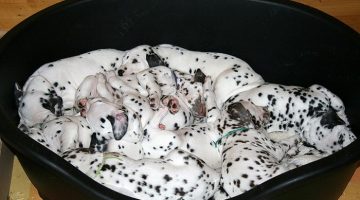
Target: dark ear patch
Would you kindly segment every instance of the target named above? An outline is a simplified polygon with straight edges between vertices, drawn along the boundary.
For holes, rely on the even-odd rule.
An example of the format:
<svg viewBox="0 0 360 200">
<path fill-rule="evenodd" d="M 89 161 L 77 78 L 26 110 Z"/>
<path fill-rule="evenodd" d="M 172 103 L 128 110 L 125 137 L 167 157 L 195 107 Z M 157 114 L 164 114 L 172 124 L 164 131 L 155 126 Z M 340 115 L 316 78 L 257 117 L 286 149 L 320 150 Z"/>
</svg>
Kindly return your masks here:
<svg viewBox="0 0 360 200">
<path fill-rule="evenodd" d="M 48 99 L 42 98 L 40 98 L 40 102 L 43 108 L 47 109 L 48 110 L 54 114 L 58 117 L 63 115 L 62 108 L 63 110 L 63 99 L 54 92 L 56 91 L 50 91 L 49 96 L 48 94 Z"/>
<path fill-rule="evenodd" d="M 203 84 L 204 84 L 206 76 L 201 70 L 202 69 L 196 69 L 195 72 L 194 76 L 194 80 L 195 82 L 199 82 Z"/>
<path fill-rule="evenodd" d="M 101 152 L 105 152 L 107 149 L 107 144 L 105 139 L 101 140 L 101 141 L 97 139 L 95 131 L 91 136 L 91 140 L 89 149 L 90 153 Z"/>
<path fill-rule="evenodd" d="M 160 66 L 168 66 L 166 62 L 164 62 L 160 56 L 154 52 L 152 51 L 151 51 L 147 54 L 146 55 L 146 61 L 147 61 L 150 68 Z"/>
<path fill-rule="evenodd" d="M 235 102 L 235 103 L 230 104 L 227 109 L 227 111 L 229 114 L 231 119 L 240 120 L 238 121 L 246 122 L 250 122 L 252 121 L 252 117 L 248 110 L 239 102 Z"/>
<path fill-rule="evenodd" d="M 338 125 L 345 125 L 345 122 L 339 117 L 334 109 L 330 108 L 326 113 L 324 113 L 320 121 L 320 124 L 326 128 L 331 129 Z"/>
</svg>

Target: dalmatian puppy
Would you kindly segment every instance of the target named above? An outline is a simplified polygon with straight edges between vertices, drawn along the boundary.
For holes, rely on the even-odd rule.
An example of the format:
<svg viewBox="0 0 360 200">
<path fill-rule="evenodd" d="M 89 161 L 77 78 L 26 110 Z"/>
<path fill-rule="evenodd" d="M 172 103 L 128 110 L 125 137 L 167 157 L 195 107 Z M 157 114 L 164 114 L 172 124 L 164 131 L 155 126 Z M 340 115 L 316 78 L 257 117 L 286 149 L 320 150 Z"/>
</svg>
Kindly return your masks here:
<svg viewBox="0 0 360 200">
<path fill-rule="evenodd" d="M 77 148 L 89 148 L 90 146 L 91 136 L 92 132 L 88 123 L 83 117 L 79 116 L 61 116 L 42 124 L 37 124 L 37 126 L 28 129 L 28 135 L 35 140 L 42 144 L 55 153 L 60 154 L 66 151 Z"/>
<path fill-rule="evenodd" d="M 141 143 L 143 136 L 143 127 L 141 123 L 141 119 L 138 114 L 131 109 L 108 101 L 102 98 L 96 98 L 88 101 L 85 111 L 86 115 L 86 119 L 89 123 L 92 131 L 90 149 L 96 152 L 104 152 L 108 151 L 121 153 L 135 160 L 142 159 L 144 155 L 143 149 Z"/>
<path fill-rule="evenodd" d="M 284 147 L 273 142 L 265 136 L 261 131 L 254 129 L 250 129 L 246 131 L 238 131 L 225 139 L 223 146 L 222 158 L 223 160 L 221 174 L 221 185 L 229 196 L 232 197 L 239 195 L 246 191 L 247 191 L 269 179 L 274 177 L 291 169 L 295 168 L 281 162 L 287 151 Z"/>
<path fill-rule="evenodd" d="M 86 105 L 89 99 L 93 99 L 99 97 L 104 98 L 111 102 L 120 101 L 120 97 L 116 98 L 116 95 L 114 95 L 114 91 L 111 87 L 111 86 L 107 81 L 106 75 L 102 73 L 98 73 L 95 75 L 88 75 L 80 85 L 75 94 L 75 109 L 83 115 L 86 113 L 81 113 Z"/>
<path fill-rule="evenodd" d="M 215 82 L 214 88 L 218 107 L 221 107 L 225 100 L 237 93 L 251 89 L 264 83 L 263 78 L 258 74 L 244 61 L 233 56 L 221 53 L 205 52 L 192 51 L 179 47 L 167 44 L 161 44 L 153 47 L 154 52 L 159 55 L 168 66 L 173 69 L 192 74 L 199 68 L 206 76 L 210 76 Z"/>
<path fill-rule="evenodd" d="M 164 117 L 168 114 L 168 107 L 162 107 L 156 112 L 151 121 L 145 125 L 144 130 L 144 137 L 142 142 L 142 146 L 144 150 L 145 156 L 147 158 L 163 158 L 166 156 L 172 151 L 178 148 L 182 143 L 181 139 L 175 132 L 166 130 L 160 127 L 161 122 Z"/>
<path fill-rule="evenodd" d="M 29 127 L 35 125 L 62 115 L 71 115 L 75 114 L 73 109 L 74 105 L 74 98 L 76 91 L 80 84 L 88 75 L 92 75 L 101 72 L 105 72 L 111 70 L 117 70 L 121 62 L 124 52 L 112 49 L 102 49 L 100 50 L 92 51 L 81 55 L 60 60 L 42 65 L 39 69 L 34 72 L 25 84 L 22 90 L 17 90 L 19 105 L 19 114 L 22 119 L 21 123 Z"/>
<path fill-rule="evenodd" d="M 151 46 L 147 45 L 141 45 L 126 51 L 123 57 L 121 66 L 117 71 L 118 76 L 126 76 L 132 74 L 134 74 L 149 68 L 160 66 L 167 66 L 167 65 L 159 55 L 155 53 L 153 48 Z"/>
<path fill-rule="evenodd" d="M 162 118 L 166 115 L 168 111 L 166 107 L 155 115 L 151 123 L 144 128 L 145 135 L 143 142 L 144 149 L 147 154 L 153 158 L 165 157 L 169 151 L 170 152 L 176 149 L 180 149 L 192 154 L 201 159 L 209 166 L 214 169 L 217 169 L 221 167 L 221 156 L 220 149 L 213 146 L 212 142 L 217 140 L 221 135 L 216 128 L 215 123 L 220 117 L 218 112 L 220 111 L 216 107 L 215 97 L 212 88 L 212 82 L 210 77 L 206 77 L 203 84 L 205 104 L 206 118 L 206 122 L 192 124 L 176 130 L 162 129 L 158 125 L 162 123 Z"/>
<path fill-rule="evenodd" d="M 251 189 L 267 180 L 287 171 L 296 167 L 294 165 L 282 162 L 288 151 L 299 143 L 299 139 L 296 137 L 292 137 L 287 140 L 282 140 L 280 143 L 272 141 L 262 129 L 256 129 L 252 115 L 242 102 L 236 102 L 227 105 L 223 108 L 222 115 L 219 125 L 219 128 L 223 134 L 221 139 L 222 151 L 222 161 L 220 185 L 229 197 L 233 197 Z M 256 108 L 257 112 L 260 108 Z M 264 108 L 264 113 L 267 113 Z"/>
<path fill-rule="evenodd" d="M 26 88 L 25 86 L 23 92 L 17 84 L 16 89 L 19 95 L 18 104 L 18 113 L 20 117 L 20 126 L 23 126 L 31 128 L 37 124 L 42 123 L 46 121 L 54 119 L 59 116 L 63 115 L 63 101 L 61 97 L 57 95 L 55 89 L 50 82 L 41 76 L 33 76 L 28 80 L 28 84 Z"/>
<path fill-rule="evenodd" d="M 270 115 L 270 119 L 264 126 L 267 132 L 282 131 L 286 131 L 294 132 L 300 135 L 302 141 L 314 147 L 318 150 L 329 154 L 339 150 L 346 146 L 357 138 L 351 131 L 345 113 L 345 109 L 341 100 L 334 94 L 322 86 L 318 85 L 313 85 L 308 88 L 293 86 L 287 86 L 267 83 L 248 91 L 242 92 L 228 99 L 225 104 L 230 104 L 239 101 L 248 101 L 253 103 L 258 106 L 266 107 Z"/>
<path fill-rule="evenodd" d="M 90 125 L 92 129 L 96 134 L 96 137 L 101 141 L 105 141 L 110 139 L 114 139 L 119 140 L 123 137 L 128 130 L 129 116 L 128 118 L 129 111 L 124 107 L 118 104 L 109 101 L 103 98 L 94 98 L 89 101 L 86 105 L 85 111 L 86 113 L 86 119 Z"/>
<path fill-rule="evenodd" d="M 99 183 L 111 189 L 131 197 L 139 199 L 154 199 L 158 200 L 162 199 L 166 200 L 185 199 L 191 200 L 208 199 L 213 195 L 219 184 L 220 175 L 214 170 L 209 167 L 201 160 L 183 151 L 179 150 L 171 152 L 168 156 L 161 159 L 144 159 L 136 161 L 117 153 L 89 153 L 88 150 L 79 149 L 67 152 L 63 156 L 63 158 L 84 173 L 92 178 Z"/>
<path fill-rule="evenodd" d="M 108 81 L 112 87 L 116 89 L 120 96 L 128 94 L 139 94 L 147 97 L 150 103 L 151 109 L 155 110 L 159 107 L 162 96 L 170 96 L 175 95 L 176 91 L 176 78 L 173 71 L 170 68 L 162 66 L 158 66 L 143 70 L 135 74 L 124 76 L 108 76 Z"/>
<path fill-rule="evenodd" d="M 146 45 L 139 46 L 127 51 L 123 59 L 123 62 L 118 71 L 118 75 L 128 75 L 159 65 L 167 66 L 175 70 L 193 75 L 199 68 L 206 76 L 210 76 L 215 82 L 215 93 L 218 98 L 218 103 L 219 108 L 226 99 L 235 94 L 255 87 L 264 83 L 264 81 L 261 76 L 254 71 L 247 63 L 240 59 L 232 56 L 220 53 L 200 52 L 187 50 L 180 47 L 165 44 L 164 44 L 153 47 Z"/>
</svg>

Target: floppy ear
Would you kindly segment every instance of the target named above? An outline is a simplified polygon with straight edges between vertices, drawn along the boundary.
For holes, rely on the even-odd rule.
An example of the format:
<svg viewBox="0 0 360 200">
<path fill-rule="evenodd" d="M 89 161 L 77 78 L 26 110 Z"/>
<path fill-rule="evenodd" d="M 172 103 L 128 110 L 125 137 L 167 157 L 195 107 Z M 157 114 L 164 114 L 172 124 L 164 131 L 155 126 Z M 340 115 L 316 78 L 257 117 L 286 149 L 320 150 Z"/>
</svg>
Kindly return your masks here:
<svg viewBox="0 0 360 200">
<path fill-rule="evenodd" d="M 162 58 L 152 50 L 147 54 L 146 55 L 146 60 L 149 66 L 149 68 L 155 67 L 158 66 L 168 66 L 168 64 L 162 60 Z"/>
<path fill-rule="evenodd" d="M 320 124 L 326 128 L 331 129 L 338 125 L 345 125 L 346 123 L 337 115 L 336 111 L 332 108 L 331 108 L 321 116 Z"/>
<path fill-rule="evenodd" d="M 230 104 L 227 109 L 227 111 L 229 114 L 231 119 L 235 119 L 243 121 L 248 121 L 252 120 L 252 117 L 249 111 L 239 102 L 235 102 L 235 103 Z"/>
<path fill-rule="evenodd" d="M 126 114 L 122 112 L 120 113 L 121 112 L 117 113 L 113 116 L 112 115 L 108 115 L 106 118 L 108 119 L 112 126 L 113 133 L 115 140 L 119 140 L 123 138 L 123 137 L 126 133 L 128 128 L 128 118 Z"/>
<path fill-rule="evenodd" d="M 205 83 L 205 81 L 206 75 L 200 70 L 202 69 L 196 69 L 195 72 L 194 76 L 194 80 L 195 82 L 199 82 L 203 84 Z"/>
</svg>

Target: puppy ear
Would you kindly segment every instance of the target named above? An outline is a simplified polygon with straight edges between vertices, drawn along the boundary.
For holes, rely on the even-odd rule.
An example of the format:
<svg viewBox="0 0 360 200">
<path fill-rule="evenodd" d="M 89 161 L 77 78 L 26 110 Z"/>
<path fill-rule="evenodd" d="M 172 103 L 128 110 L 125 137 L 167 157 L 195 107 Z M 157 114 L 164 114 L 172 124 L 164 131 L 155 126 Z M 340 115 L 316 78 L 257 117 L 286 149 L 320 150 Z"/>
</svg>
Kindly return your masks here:
<svg viewBox="0 0 360 200">
<path fill-rule="evenodd" d="M 128 118 L 126 114 L 122 112 L 118 112 L 120 113 L 116 113 L 113 117 L 113 115 L 108 115 L 107 118 L 110 122 L 111 123 L 114 136 L 115 140 L 120 140 L 126 134 L 128 127 Z"/>
<path fill-rule="evenodd" d="M 160 66 L 167 66 L 169 65 L 165 62 L 164 62 L 162 58 L 151 49 L 151 51 L 150 52 L 146 54 L 146 60 L 149 66 L 149 68 Z"/>
<path fill-rule="evenodd" d="M 205 81 L 206 75 L 200 70 L 202 69 L 196 69 L 195 72 L 194 76 L 194 80 L 195 82 L 199 82 L 203 84 L 205 83 Z"/>
<path fill-rule="evenodd" d="M 320 124 L 326 128 L 331 129 L 338 125 L 345 125 L 346 123 L 337 115 L 336 111 L 332 108 L 331 108 L 321 116 Z"/>
<path fill-rule="evenodd" d="M 249 112 L 240 102 L 236 102 L 231 104 L 230 104 L 227 109 L 227 111 L 229 114 L 231 119 L 237 119 L 237 120 L 241 119 L 241 121 L 248 121 L 252 120 L 251 114 Z"/>
</svg>

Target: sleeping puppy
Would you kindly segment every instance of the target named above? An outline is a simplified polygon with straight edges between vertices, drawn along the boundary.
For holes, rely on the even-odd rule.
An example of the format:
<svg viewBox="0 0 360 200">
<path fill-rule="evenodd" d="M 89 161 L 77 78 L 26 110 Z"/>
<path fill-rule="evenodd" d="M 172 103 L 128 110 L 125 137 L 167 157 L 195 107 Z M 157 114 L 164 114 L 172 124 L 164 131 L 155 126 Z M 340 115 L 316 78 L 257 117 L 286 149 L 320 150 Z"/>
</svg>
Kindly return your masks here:
<svg viewBox="0 0 360 200">
<path fill-rule="evenodd" d="M 226 105 L 241 101 L 248 101 L 258 106 L 265 107 L 269 111 L 270 119 L 263 127 L 269 132 L 281 131 L 298 133 L 303 141 L 319 150 L 330 154 L 341 149 L 349 144 L 356 139 L 355 135 L 351 132 L 345 113 L 345 109 L 341 100 L 334 94 L 322 86 L 318 85 L 313 85 L 308 88 L 304 88 L 295 86 L 287 86 L 267 83 L 248 91 L 242 92 L 228 99 L 225 104 Z"/>
<path fill-rule="evenodd" d="M 204 162 L 188 153 L 178 150 L 171 153 L 162 159 L 144 159 L 136 161 L 118 153 L 89 153 L 89 150 L 83 149 L 78 149 L 64 153 L 63 158 L 84 173 L 99 183 L 113 190 L 134 198 L 141 199 L 153 199 L 157 200 L 176 199 L 185 199 L 189 200 L 208 199 L 213 195 L 219 184 L 220 176 L 216 171 L 207 166 Z"/>
<path fill-rule="evenodd" d="M 152 47 L 148 45 L 141 45 L 126 51 L 123 57 L 121 66 L 117 71 L 117 75 L 120 76 L 125 76 L 138 73 L 139 72 L 145 70 L 149 68 L 160 66 L 167 66 L 167 63 L 162 60 L 164 59 L 159 56 L 159 55 L 155 53 L 153 47 Z"/>
<path fill-rule="evenodd" d="M 98 97 L 104 98 L 110 102 L 120 101 L 120 97 L 118 97 L 114 94 L 114 90 L 108 82 L 106 76 L 112 72 L 109 72 L 105 74 L 101 73 L 97 73 L 96 75 L 91 75 L 87 76 L 77 89 L 76 93 L 75 94 L 75 108 L 78 113 L 79 111 L 81 115 L 85 115 L 84 110 L 83 110 L 87 103 L 87 101 Z"/>
<path fill-rule="evenodd" d="M 129 112 L 123 107 L 118 104 L 108 101 L 103 98 L 94 98 L 89 101 L 86 105 L 85 111 L 86 113 L 86 119 L 90 125 L 91 129 L 96 133 L 98 139 L 102 141 L 112 139 L 120 140 L 124 136 L 127 131 L 128 127 L 128 116 Z"/>
<path fill-rule="evenodd" d="M 254 71 L 246 62 L 236 57 L 220 53 L 204 52 L 192 51 L 179 47 L 166 44 L 163 44 L 153 47 L 146 45 L 139 46 L 127 51 L 123 59 L 122 65 L 118 69 L 117 74 L 123 76 L 136 73 L 146 69 L 160 65 L 165 66 L 183 73 L 187 73 L 194 76 L 197 70 L 201 70 L 205 76 L 210 76 L 215 82 L 215 93 L 218 98 L 217 104 L 220 108 L 224 101 L 231 96 L 235 94 L 255 87 L 264 83 L 264 81 L 261 76 Z"/>
<path fill-rule="evenodd" d="M 164 66 L 157 66 L 152 68 L 151 68 L 140 71 L 138 73 L 124 76 L 115 76 L 115 74 L 107 76 L 109 84 L 114 88 L 119 96 L 123 96 L 129 94 L 145 96 L 147 97 L 151 107 L 155 111 L 159 106 L 162 96 L 170 96 L 176 94 L 176 78 L 172 70 Z"/>
<path fill-rule="evenodd" d="M 89 148 L 90 146 L 92 131 L 90 127 L 84 117 L 78 116 L 62 116 L 46 122 L 42 124 L 38 124 L 31 128 L 27 129 L 27 135 L 45 146 L 52 151 L 60 155 L 66 151 L 77 148 Z"/>
<path fill-rule="evenodd" d="M 152 158 L 161 158 L 165 156 L 170 152 L 176 149 L 180 149 L 189 153 L 203 160 L 208 165 L 214 169 L 221 167 L 221 151 L 210 144 L 221 136 L 216 127 L 215 122 L 221 117 L 217 115 L 219 111 L 216 107 L 215 98 L 213 94 L 213 90 L 211 90 L 212 84 L 210 77 L 206 77 L 203 86 L 203 97 L 205 100 L 205 107 L 203 108 L 205 112 L 204 120 L 201 122 L 174 129 L 162 128 L 158 125 L 163 125 L 164 119 L 169 111 L 166 107 L 159 110 L 153 118 L 153 120 L 144 127 L 144 133 L 146 133 L 142 142 L 146 156 Z"/>
<path fill-rule="evenodd" d="M 223 190 L 221 196 L 233 197 L 239 195 L 244 192 L 249 190 L 265 181 L 296 167 L 292 164 L 288 164 L 282 160 L 287 156 L 287 152 L 299 143 L 300 137 L 290 137 L 277 142 L 272 141 L 261 127 L 257 129 L 255 123 L 260 119 L 264 120 L 264 124 L 267 120 L 266 107 L 259 107 L 244 101 L 240 101 L 224 105 L 221 118 L 217 126 L 222 135 L 220 139 L 221 147 L 221 155 L 222 161 L 220 185 Z M 251 113 L 259 113 L 260 109 L 263 109 L 263 116 L 254 117 Z"/>
<path fill-rule="evenodd" d="M 22 120 L 21 123 L 28 127 L 33 126 L 38 123 L 42 123 L 46 121 L 62 115 L 68 115 L 68 116 L 76 114 L 74 110 L 74 98 L 76 91 L 80 84 L 88 75 L 92 75 L 100 72 L 104 72 L 117 69 L 121 63 L 124 52 L 112 49 L 102 49 L 100 50 L 92 51 L 81 55 L 68 58 L 49 63 L 43 65 L 32 74 L 25 84 L 22 90 L 18 86 L 17 91 L 17 97 L 19 104 L 19 114 Z"/>
<path fill-rule="evenodd" d="M 16 89 L 18 94 L 20 94 L 18 101 L 19 106 L 18 113 L 20 117 L 20 126 L 24 126 L 30 128 L 37 125 L 56 118 L 64 114 L 63 105 L 63 99 L 59 96 L 57 94 L 55 90 L 51 83 L 41 76 L 32 76 L 28 81 L 28 85 L 22 91 L 17 84 Z"/>
<path fill-rule="evenodd" d="M 161 44 L 153 47 L 153 51 L 171 68 L 183 72 L 188 73 L 193 75 L 197 70 L 201 70 L 206 76 L 210 76 L 214 82 L 214 91 L 217 98 L 217 106 L 221 107 L 225 100 L 237 93 L 251 89 L 264 83 L 263 78 L 258 74 L 244 61 L 236 57 L 222 53 L 206 52 L 193 51 L 167 44 Z M 121 69 L 124 66 L 120 66 Z"/>
</svg>

